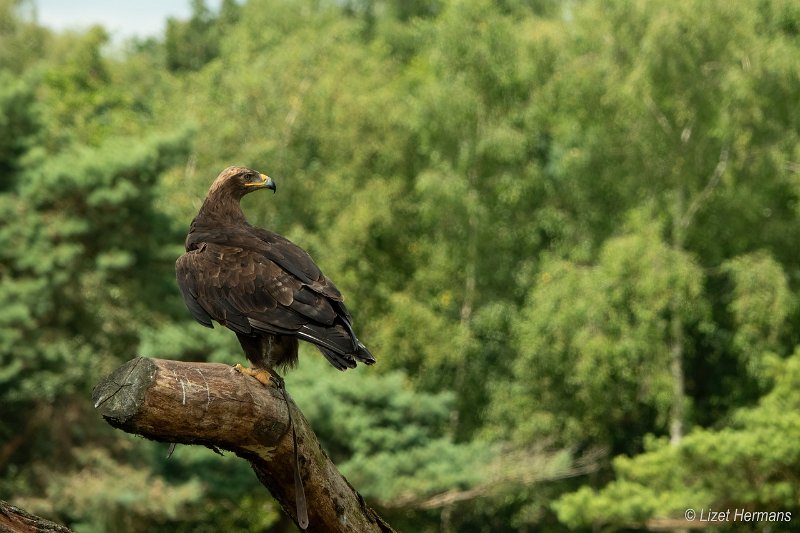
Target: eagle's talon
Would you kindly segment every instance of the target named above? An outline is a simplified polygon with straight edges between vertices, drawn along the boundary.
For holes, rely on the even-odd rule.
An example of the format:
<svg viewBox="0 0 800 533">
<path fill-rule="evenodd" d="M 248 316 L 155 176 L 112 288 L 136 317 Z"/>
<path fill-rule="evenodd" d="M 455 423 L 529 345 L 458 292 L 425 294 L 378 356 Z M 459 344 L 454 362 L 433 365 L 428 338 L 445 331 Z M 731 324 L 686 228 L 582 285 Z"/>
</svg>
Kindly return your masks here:
<svg viewBox="0 0 800 533">
<path fill-rule="evenodd" d="M 266 369 L 256 369 L 245 367 L 238 363 L 232 368 L 236 371 L 242 374 L 253 377 L 265 386 L 268 386 L 274 381 L 276 388 L 283 388 L 284 384 L 283 378 L 273 373 Z"/>
</svg>

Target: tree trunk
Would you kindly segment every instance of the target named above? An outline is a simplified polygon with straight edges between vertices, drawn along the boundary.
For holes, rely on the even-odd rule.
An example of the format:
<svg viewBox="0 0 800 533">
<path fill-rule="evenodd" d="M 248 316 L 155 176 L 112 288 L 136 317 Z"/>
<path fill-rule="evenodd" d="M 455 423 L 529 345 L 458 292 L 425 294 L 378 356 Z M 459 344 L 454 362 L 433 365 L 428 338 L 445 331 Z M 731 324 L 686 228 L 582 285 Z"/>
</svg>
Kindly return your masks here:
<svg viewBox="0 0 800 533">
<path fill-rule="evenodd" d="M 394 531 L 365 502 L 361 496 L 339 472 L 323 450 L 305 418 L 286 392 L 286 401 L 280 389 L 264 385 L 224 364 L 183 362 L 148 358 L 135 358 L 118 368 L 95 387 L 93 397 L 95 406 L 109 424 L 124 431 L 158 441 L 185 444 L 199 444 L 215 449 L 230 450 L 250 463 L 258 478 L 280 504 L 286 513 L 297 523 L 294 449 L 286 403 L 292 406 L 291 418 L 296 430 L 300 473 L 305 486 L 310 531 L 343 532 L 381 532 Z"/>
<path fill-rule="evenodd" d="M 685 389 L 685 379 L 683 366 L 684 362 L 684 324 L 680 313 L 679 294 L 673 294 L 671 298 L 670 339 L 669 343 L 670 367 L 673 393 L 669 428 L 671 444 L 676 445 L 680 443 L 683 438 L 686 396 Z M 684 212 L 684 192 L 679 186 L 676 195 L 673 219 L 672 247 L 674 251 L 683 252 L 684 230 L 682 223 Z"/>
<path fill-rule="evenodd" d="M 679 444 L 684 437 L 687 399 L 684 366 L 684 335 L 685 329 L 684 322 L 680 314 L 678 295 L 673 295 L 671 304 L 670 337 L 669 351 L 670 355 L 670 368 L 673 387 L 673 399 L 670 414 L 670 442 L 674 445 Z M 718 162 L 711 176 L 704 187 L 694 198 L 688 208 L 684 208 L 685 200 L 685 193 L 682 187 L 678 187 L 675 192 L 672 235 L 672 249 L 680 252 L 684 252 L 686 233 L 693 221 L 696 214 L 709 199 L 719 183 L 726 168 L 729 155 L 729 150 L 727 146 L 723 146 L 720 151 Z M 681 135 L 681 140 L 685 145 L 691 137 L 691 127 L 686 126 Z"/>
</svg>

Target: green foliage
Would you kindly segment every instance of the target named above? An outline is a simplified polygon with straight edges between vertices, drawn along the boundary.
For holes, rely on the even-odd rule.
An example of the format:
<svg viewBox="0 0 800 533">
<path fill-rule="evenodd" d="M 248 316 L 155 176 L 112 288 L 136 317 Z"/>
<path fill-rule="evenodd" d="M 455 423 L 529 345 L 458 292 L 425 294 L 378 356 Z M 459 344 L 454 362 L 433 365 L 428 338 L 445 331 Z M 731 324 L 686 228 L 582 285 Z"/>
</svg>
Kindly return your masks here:
<svg viewBox="0 0 800 533">
<path fill-rule="evenodd" d="M 609 239 L 600 250 L 597 266 L 585 266 L 565 261 L 553 261 L 542 265 L 539 281 L 532 290 L 516 325 L 519 356 L 514 363 L 512 384 L 498 387 L 492 418 L 500 431 L 521 442 L 544 437 L 563 445 L 601 443 L 619 451 L 630 449 L 631 443 L 614 429 L 620 426 L 665 428 L 671 403 L 671 381 L 669 372 L 670 314 L 678 311 L 687 323 L 696 324 L 704 320 L 706 305 L 702 298 L 703 274 L 690 255 L 669 248 L 659 237 L 658 227 L 651 224 L 640 228 L 638 232 Z M 676 309 L 673 305 L 673 298 L 680 304 Z"/>
<path fill-rule="evenodd" d="M 48 33 L 34 22 L 35 3 L 31 0 L 1 0 L 0 5 L 0 71 L 7 70 L 16 74 L 22 73 L 43 56 Z"/>
<path fill-rule="evenodd" d="M 38 513 L 69 518 L 76 532 L 99 532 L 111 530 L 146 531 L 137 521 L 143 518 L 176 519 L 187 502 L 197 499 L 202 492 L 200 484 L 196 479 L 182 484 L 166 485 L 162 479 L 156 478 L 146 470 L 138 469 L 129 464 L 122 464 L 112 459 L 106 450 L 89 448 L 78 451 L 74 458 L 76 466 L 80 469 L 79 473 L 57 473 L 50 481 L 45 494 L 38 498 L 20 498 L 19 505 Z"/>
<path fill-rule="evenodd" d="M 741 508 L 758 511 L 784 511 L 796 516 L 798 512 L 797 480 L 800 475 L 797 465 L 800 453 L 795 441 L 800 429 L 800 417 L 795 409 L 800 403 L 800 351 L 785 360 L 770 359 L 770 372 L 774 385 L 756 406 L 736 411 L 731 426 L 717 430 L 697 427 L 676 447 L 661 439 L 647 439 L 644 453 L 632 458 L 621 456 L 614 460 L 615 481 L 599 490 L 584 487 L 559 499 L 553 504 L 561 520 L 572 527 L 591 525 L 612 525 L 618 527 L 641 526 L 649 520 L 680 518 L 685 510 Z"/>
<path fill-rule="evenodd" d="M 0 189 L 0 193 L 12 188 L 22 164 L 20 158 L 34 145 L 37 135 L 40 131 L 40 122 L 34 106 L 34 88 L 29 81 L 22 79 L 17 79 L 8 71 L 0 70 L 0 127 Z"/>
<path fill-rule="evenodd" d="M 187 21 L 168 19 L 164 44 L 166 56 L 166 66 L 169 71 L 192 70 L 197 70 L 219 55 L 220 32 L 236 21 L 237 10 L 236 3 L 229 1 L 224 2 L 222 16 L 216 19 L 203 0 L 191 0 L 192 13 L 191 18 Z"/>
<path fill-rule="evenodd" d="M 736 328 L 736 332 L 733 342 L 744 354 L 757 354 L 765 351 L 778 349 L 781 333 L 792 307 L 792 297 L 783 268 L 768 254 L 761 252 L 735 257 L 723 263 L 722 268 L 732 280 L 733 288 L 728 306 Z"/>
<path fill-rule="evenodd" d="M 428 394 L 415 391 L 408 379 L 398 371 L 374 377 L 365 370 L 357 371 L 345 381 L 339 373 L 331 369 L 310 349 L 305 352 L 305 361 L 296 376 L 290 377 L 293 395 L 319 437 L 326 445 L 326 450 L 350 481 L 366 497 L 389 507 L 397 498 L 420 499 L 453 488 L 466 488 L 480 481 L 491 456 L 487 443 L 455 444 L 447 434 L 448 421 L 453 414 L 453 394 L 445 392 Z"/>
<path fill-rule="evenodd" d="M 3 394 L 6 401 L 29 401 L 43 398 L 52 399 L 59 390 L 66 392 L 99 376 L 85 373 L 99 354 L 115 357 L 130 355 L 141 308 L 131 305 L 131 296 L 142 291 L 150 297 L 138 299 L 140 306 L 159 300 L 160 280 L 151 276 L 158 270 L 142 271 L 142 264 L 154 270 L 160 261 L 158 250 L 171 235 L 168 222 L 152 208 L 155 182 L 162 169 L 173 164 L 185 141 L 179 139 L 156 140 L 131 151 L 128 140 L 110 142 L 98 149 L 84 148 L 44 160 L 32 155 L 29 170 L 21 175 L 16 190 L 0 196 L 0 217 L 13 222 L 2 227 L 2 273 L 0 292 L 9 304 L 0 316 L 3 349 L 0 355 L 6 378 Z M 97 331 L 114 332 L 110 336 L 96 336 Z"/>
</svg>

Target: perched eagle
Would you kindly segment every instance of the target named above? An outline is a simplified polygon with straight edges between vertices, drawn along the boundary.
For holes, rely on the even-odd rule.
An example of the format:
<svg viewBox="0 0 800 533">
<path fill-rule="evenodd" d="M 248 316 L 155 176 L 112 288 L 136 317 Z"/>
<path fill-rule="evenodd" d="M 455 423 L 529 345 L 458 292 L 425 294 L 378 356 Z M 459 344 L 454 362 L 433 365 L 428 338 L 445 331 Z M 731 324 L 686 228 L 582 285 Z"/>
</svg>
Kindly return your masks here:
<svg viewBox="0 0 800 533">
<path fill-rule="evenodd" d="M 355 367 L 358 361 L 372 365 L 376 360 L 354 334 L 351 317 L 336 286 L 323 274 L 306 251 L 274 232 L 252 226 L 246 220 L 240 205 L 241 198 L 250 192 L 262 189 L 277 190 L 274 180 L 249 168 L 229 167 L 218 176 L 211 186 L 198 214 L 192 222 L 185 244 L 186 252 L 176 262 L 177 281 L 186 304 L 195 319 L 205 326 L 213 327 L 212 320 L 234 331 L 248 359 L 254 368 L 267 371 L 279 380 L 272 372 L 275 367 L 289 367 L 297 363 L 297 338 L 315 344 L 331 364 L 341 370 Z M 245 372 L 267 381 L 254 372 Z"/>
</svg>

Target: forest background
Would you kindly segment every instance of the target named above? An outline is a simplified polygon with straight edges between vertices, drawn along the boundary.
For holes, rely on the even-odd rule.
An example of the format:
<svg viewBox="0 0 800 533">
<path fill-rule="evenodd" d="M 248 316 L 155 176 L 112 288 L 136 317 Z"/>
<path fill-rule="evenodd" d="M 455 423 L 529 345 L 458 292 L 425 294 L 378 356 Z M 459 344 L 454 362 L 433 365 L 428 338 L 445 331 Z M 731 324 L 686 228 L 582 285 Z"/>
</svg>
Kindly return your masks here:
<svg viewBox="0 0 800 533">
<path fill-rule="evenodd" d="M 90 390 L 99 378 L 135 355 L 242 363 L 235 337 L 223 328 L 208 331 L 192 321 L 179 296 L 172 270 L 190 223 L 212 178 L 228 164 L 247 165 L 274 176 L 279 193 L 248 196 L 243 205 L 251 222 L 286 235 L 307 249 L 348 298 L 361 337 L 378 358 L 378 365 L 340 374 L 307 346 L 286 384 L 347 479 L 398 529 L 406 531 L 510 531 L 651 528 L 683 525 L 685 510 L 732 509 L 792 513 L 792 522 L 735 524 L 752 530 L 789 531 L 800 518 L 800 251 L 800 4 L 792 0 L 755 1 L 355 0 L 225 0 L 216 11 L 194 0 L 190 20 L 170 20 L 163 35 L 116 44 L 102 27 L 58 33 L 40 26 L 30 0 L 0 1 L 0 498 L 83 531 L 279 531 L 291 526 L 242 460 L 182 445 L 168 461 L 165 447 L 109 429 L 90 406 Z"/>
</svg>

